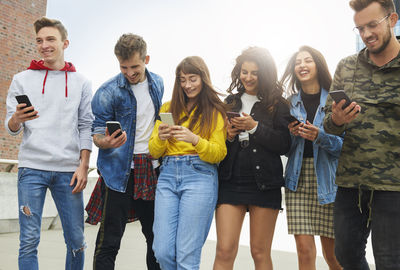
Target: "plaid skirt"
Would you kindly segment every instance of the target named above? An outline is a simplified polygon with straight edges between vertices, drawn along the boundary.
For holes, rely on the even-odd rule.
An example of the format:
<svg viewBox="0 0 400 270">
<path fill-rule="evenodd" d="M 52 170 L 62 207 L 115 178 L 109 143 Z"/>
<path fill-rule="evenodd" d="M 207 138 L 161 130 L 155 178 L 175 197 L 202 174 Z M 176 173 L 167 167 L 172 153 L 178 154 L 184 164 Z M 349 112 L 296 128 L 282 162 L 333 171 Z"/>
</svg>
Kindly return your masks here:
<svg viewBox="0 0 400 270">
<path fill-rule="evenodd" d="M 285 196 L 288 230 L 289 234 L 300 235 L 318 235 L 330 238 L 334 238 L 333 223 L 333 203 L 323 205 L 319 204 L 317 194 L 317 180 L 314 168 L 314 158 L 304 158 L 302 164 L 301 174 L 300 174 L 297 191 L 294 192 L 286 188 L 285 191 Z"/>
</svg>

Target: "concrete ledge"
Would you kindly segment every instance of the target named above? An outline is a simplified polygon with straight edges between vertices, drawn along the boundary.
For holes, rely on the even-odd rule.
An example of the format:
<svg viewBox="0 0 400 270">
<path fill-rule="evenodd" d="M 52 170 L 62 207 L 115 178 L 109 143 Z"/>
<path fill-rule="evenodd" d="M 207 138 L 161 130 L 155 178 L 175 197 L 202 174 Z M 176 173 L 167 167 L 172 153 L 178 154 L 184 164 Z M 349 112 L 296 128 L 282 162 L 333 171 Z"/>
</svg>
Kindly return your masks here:
<svg viewBox="0 0 400 270">
<path fill-rule="evenodd" d="M 0 219 L 0 234 L 5 233 L 12 233 L 19 232 L 19 222 L 18 218 L 16 219 Z M 48 230 L 52 223 L 55 218 L 56 217 L 46 217 L 42 218 L 42 224 L 41 231 Z"/>
<path fill-rule="evenodd" d="M 19 211 L 18 206 L 17 173 L 0 172 L 0 233 L 19 232 L 19 226 L 18 219 Z M 42 218 L 42 230 L 45 230 L 57 228 L 61 228 L 61 225 L 53 199 L 50 192 L 47 192 L 46 195 Z M 84 191 L 84 200 L 85 206 L 88 201 L 98 178 L 96 177 L 89 177 L 87 186 Z"/>
</svg>

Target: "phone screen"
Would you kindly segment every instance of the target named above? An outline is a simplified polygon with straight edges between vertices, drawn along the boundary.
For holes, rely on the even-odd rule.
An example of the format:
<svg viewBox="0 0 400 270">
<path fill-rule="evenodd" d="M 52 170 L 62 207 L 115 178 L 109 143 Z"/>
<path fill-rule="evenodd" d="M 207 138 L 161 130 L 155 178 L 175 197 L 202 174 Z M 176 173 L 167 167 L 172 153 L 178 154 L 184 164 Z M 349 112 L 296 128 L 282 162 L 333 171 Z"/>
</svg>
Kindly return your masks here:
<svg viewBox="0 0 400 270">
<path fill-rule="evenodd" d="M 174 122 L 173 118 L 172 113 L 160 113 L 160 117 L 162 122 L 169 125 L 170 126 L 176 125 L 174 123 Z"/>
<path fill-rule="evenodd" d="M 15 97 L 18 103 L 21 104 L 23 103 L 27 105 L 23 108 L 29 107 L 33 106 L 32 105 L 27 95 L 19 95 Z M 33 112 L 35 110 L 31 110 L 26 112 L 25 113 L 25 114 Z"/>
<path fill-rule="evenodd" d="M 286 120 L 290 123 L 294 122 L 295 121 L 300 122 L 297 118 L 291 115 L 288 115 L 286 118 Z"/>
<path fill-rule="evenodd" d="M 343 90 L 335 90 L 337 91 L 333 91 L 329 92 L 330 95 L 335 102 L 335 103 L 339 103 L 341 100 L 345 99 L 346 101 L 344 105 L 343 104 L 342 109 L 344 109 L 351 104 L 351 100 L 350 99 Z"/>
<path fill-rule="evenodd" d="M 232 118 L 237 117 L 241 117 L 240 113 L 236 112 L 227 112 L 227 116 L 229 120 Z"/>
<path fill-rule="evenodd" d="M 120 129 L 122 130 L 120 123 L 117 121 L 107 121 L 106 124 L 110 137 L 116 130 Z M 120 136 L 121 134 L 122 136 L 122 131 L 121 131 L 114 137 L 116 138 Z"/>
</svg>

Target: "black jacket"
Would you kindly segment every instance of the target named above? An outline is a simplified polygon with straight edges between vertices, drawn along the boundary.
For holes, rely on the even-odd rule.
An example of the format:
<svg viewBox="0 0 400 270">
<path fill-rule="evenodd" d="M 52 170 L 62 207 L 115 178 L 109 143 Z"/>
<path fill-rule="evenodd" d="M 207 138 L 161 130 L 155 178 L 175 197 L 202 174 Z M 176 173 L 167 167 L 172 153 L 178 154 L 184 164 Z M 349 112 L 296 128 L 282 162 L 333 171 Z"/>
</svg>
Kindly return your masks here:
<svg viewBox="0 0 400 270">
<path fill-rule="evenodd" d="M 250 114 L 256 122 L 258 120 L 258 126 L 254 134 L 249 134 L 249 146 L 252 153 L 249 157 L 253 165 L 255 178 L 258 186 L 260 190 L 264 190 L 278 188 L 284 185 L 282 162 L 280 156 L 285 154 L 289 151 L 291 144 L 291 137 L 287 126 L 290 113 L 288 104 L 283 99 L 275 105 L 274 112 L 269 112 L 261 102 L 256 102 L 253 106 Z M 229 181 L 232 176 L 234 161 L 241 146 L 237 135 L 233 142 L 226 141 L 227 147 L 227 154 L 224 160 L 219 164 L 219 181 Z M 235 104 L 232 110 L 237 111 L 241 110 L 242 105 L 239 94 L 227 96 L 226 104 Z"/>
</svg>

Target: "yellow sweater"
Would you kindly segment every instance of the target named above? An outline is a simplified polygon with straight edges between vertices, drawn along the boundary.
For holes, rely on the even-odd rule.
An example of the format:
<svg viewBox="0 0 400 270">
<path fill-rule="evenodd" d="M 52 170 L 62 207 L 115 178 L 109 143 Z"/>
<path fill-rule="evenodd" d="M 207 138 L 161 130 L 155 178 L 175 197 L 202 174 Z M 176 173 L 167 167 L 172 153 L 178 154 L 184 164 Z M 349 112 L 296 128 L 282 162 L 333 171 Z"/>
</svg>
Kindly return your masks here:
<svg viewBox="0 0 400 270">
<path fill-rule="evenodd" d="M 209 139 L 207 139 L 200 137 L 196 147 L 189 143 L 182 141 L 178 141 L 173 138 L 164 141 L 159 138 L 158 133 L 158 128 L 162 121 L 157 120 L 150 138 L 149 145 L 149 150 L 152 157 L 157 158 L 162 156 L 185 155 L 191 155 L 195 154 L 199 155 L 200 159 L 209 163 L 217 163 L 223 160 L 226 155 L 227 151 L 225 142 L 226 136 L 225 122 L 221 114 L 218 113 L 217 123 Z M 168 112 L 170 101 L 161 106 L 160 112 Z M 193 110 L 188 120 L 181 124 L 183 126 L 188 128 L 189 124 L 189 121 L 193 115 Z"/>
</svg>

